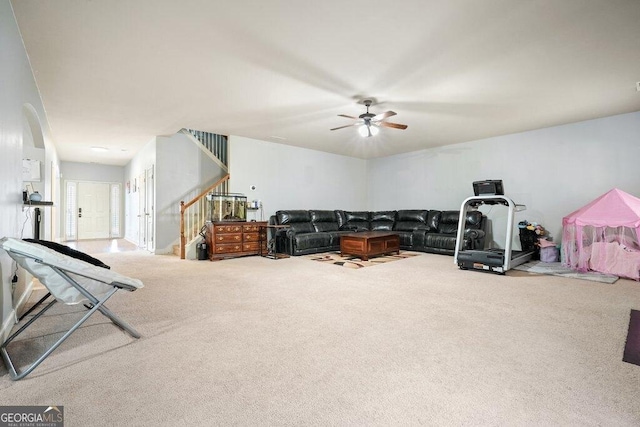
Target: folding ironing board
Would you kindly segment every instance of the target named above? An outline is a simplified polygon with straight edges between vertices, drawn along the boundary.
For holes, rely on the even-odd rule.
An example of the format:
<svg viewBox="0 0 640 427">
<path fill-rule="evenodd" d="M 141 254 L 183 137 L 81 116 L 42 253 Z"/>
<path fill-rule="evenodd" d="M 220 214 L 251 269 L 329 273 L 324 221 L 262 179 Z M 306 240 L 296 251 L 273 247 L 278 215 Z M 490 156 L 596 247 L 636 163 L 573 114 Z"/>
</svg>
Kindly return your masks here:
<svg viewBox="0 0 640 427">
<path fill-rule="evenodd" d="M 6 237 L 0 240 L 1 247 L 22 267 L 28 271 L 44 285 L 55 299 L 47 305 L 0 346 L 0 353 L 9 371 L 11 379 L 18 380 L 25 377 L 43 361 L 94 313 L 99 311 L 114 323 L 135 338 L 139 338 L 140 334 L 128 324 L 119 318 L 104 305 L 107 300 L 119 290 L 134 291 L 144 286 L 140 280 L 124 276 L 111 270 L 92 265 L 84 261 L 60 253 L 41 245 Z M 21 334 L 36 320 L 58 301 L 69 305 L 87 303 L 88 312 L 32 364 L 20 372 L 17 371 L 7 351 L 8 344 Z"/>
</svg>

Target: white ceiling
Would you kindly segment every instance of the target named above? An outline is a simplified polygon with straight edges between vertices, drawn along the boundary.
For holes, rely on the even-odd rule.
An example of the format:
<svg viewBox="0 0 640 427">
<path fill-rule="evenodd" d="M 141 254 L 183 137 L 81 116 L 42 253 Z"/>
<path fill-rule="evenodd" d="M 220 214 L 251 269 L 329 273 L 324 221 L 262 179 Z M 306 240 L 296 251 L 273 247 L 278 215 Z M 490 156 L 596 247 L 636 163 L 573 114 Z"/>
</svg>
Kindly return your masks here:
<svg viewBox="0 0 640 427">
<path fill-rule="evenodd" d="M 60 160 L 125 165 L 153 136 L 171 134 L 184 127 L 287 144 L 358 157 L 371 158 L 640 110 L 640 93 L 635 90 L 640 77 L 640 0 L 403 0 L 395 2 L 371 0 L 269 0 L 265 1 L 171 0 L 12 0 L 12 4 L 41 94 Z M 390 121 L 409 125 L 407 130 L 383 128 L 377 137 L 362 139 L 355 128 L 328 131 L 351 122 L 337 114 L 360 115 L 366 108 L 356 102 L 362 97 L 375 97 L 379 103 L 370 109 L 374 113 L 392 110 L 398 113 Z M 90 146 L 109 147 L 106 153 L 92 153 Z"/>
</svg>

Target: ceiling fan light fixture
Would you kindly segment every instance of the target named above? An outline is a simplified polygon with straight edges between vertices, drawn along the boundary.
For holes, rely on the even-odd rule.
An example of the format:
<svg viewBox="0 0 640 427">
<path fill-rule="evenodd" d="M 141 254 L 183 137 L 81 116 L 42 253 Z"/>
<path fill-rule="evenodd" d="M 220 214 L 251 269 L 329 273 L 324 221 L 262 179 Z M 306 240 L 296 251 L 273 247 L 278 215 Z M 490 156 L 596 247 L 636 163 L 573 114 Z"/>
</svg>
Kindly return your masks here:
<svg viewBox="0 0 640 427">
<path fill-rule="evenodd" d="M 366 112 L 357 117 L 344 114 L 338 114 L 338 116 L 354 120 L 354 123 L 337 127 L 330 129 L 331 131 L 351 127 L 357 127 L 359 134 L 363 137 L 367 137 L 376 136 L 379 132 L 379 127 L 385 127 L 399 129 L 403 130 L 407 128 L 407 125 L 395 123 L 393 123 L 386 121 L 388 118 L 396 115 L 395 111 L 387 111 L 379 114 L 369 113 L 369 107 L 373 104 L 373 99 L 363 99 L 362 102 L 366 107 Z"/>
<path fill-rule="evenodd" d="M 368 124 L 362 124 L 358 129 L 359 134 L 363 137 L 367 137 L 376 136 L 379 132 L 379 128 L 376 126 Z"/>
</svg>

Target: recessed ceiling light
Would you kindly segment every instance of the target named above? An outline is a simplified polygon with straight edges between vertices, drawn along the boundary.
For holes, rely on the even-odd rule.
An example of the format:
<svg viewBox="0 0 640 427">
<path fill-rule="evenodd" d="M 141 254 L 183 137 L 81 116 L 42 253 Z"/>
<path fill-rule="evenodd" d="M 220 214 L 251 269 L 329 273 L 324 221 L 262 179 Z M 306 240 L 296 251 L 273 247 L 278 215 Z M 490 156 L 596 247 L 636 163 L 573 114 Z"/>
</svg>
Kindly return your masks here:
<svg viewBox="0 0 640 427">
<path fill-rule="evenodd" d="M 92 150 L 98 152 L 104 152 L 109 151 L 108 148 L 96 146 L 91 147 Z"/>
</svg>

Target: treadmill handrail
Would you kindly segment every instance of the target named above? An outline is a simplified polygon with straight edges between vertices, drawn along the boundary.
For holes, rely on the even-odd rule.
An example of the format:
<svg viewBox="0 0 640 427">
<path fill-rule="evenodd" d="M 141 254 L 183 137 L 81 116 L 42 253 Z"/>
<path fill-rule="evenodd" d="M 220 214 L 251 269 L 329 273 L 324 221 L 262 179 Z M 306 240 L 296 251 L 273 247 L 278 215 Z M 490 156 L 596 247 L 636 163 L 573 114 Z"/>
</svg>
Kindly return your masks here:
<svg viewBox="0 0 640 427">
<path fill-rule="evenodd" d="M 466 221 L 466 215 L 469 207 L 473 204 L 478 205 L 478 203 L 488 202 L 492 204 L 498 203 L 508 207 L 506 238 L 504 253 L 504 261 L 503 270 L 506 271 L 511 268 L 512 243 L 514 224 L 514 213 L 516 210 L 516 206 L 526 209 L 526 205 L 517 205 L 509 198 L 503 195 L 483 195 L 469 197 L 463 201 L 460 209 L 460 213 L 454 257 L 454 263 L 458 265 L 458 255 L 461 249 Z"/>
</svg>

